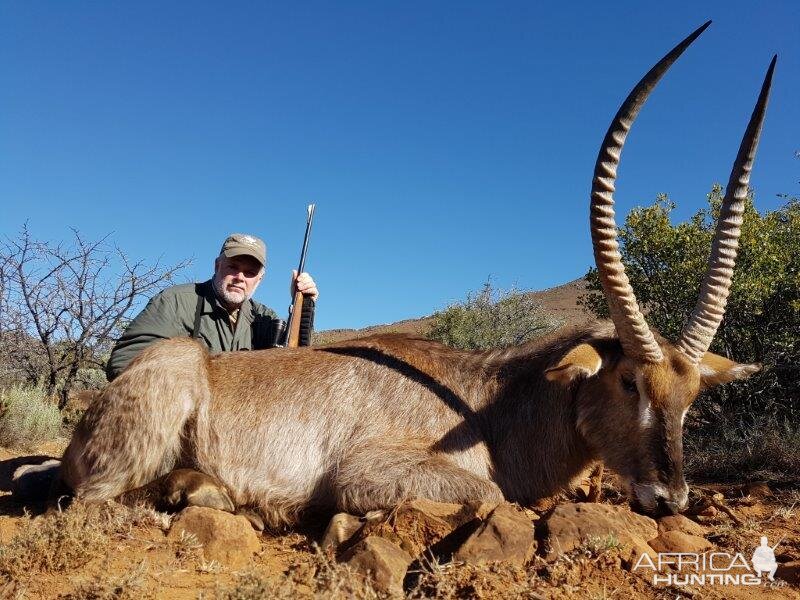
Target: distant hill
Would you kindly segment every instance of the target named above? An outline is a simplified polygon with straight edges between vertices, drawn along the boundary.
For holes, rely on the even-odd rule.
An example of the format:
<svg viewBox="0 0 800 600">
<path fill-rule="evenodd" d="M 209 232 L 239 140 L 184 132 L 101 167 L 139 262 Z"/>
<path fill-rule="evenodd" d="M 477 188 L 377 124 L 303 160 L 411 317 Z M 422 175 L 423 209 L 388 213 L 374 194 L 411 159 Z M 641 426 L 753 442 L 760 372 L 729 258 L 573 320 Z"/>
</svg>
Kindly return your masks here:
<svg viewBox="0 0 800 600">
<path fill-rule="evenodd" d="M 545 308 L 557 317 L 563 319 L 566 324 L 575 324 L 589 322 L 593 317 L 584 310 L 577 302 L 578 298 L 586 293 L 587 283 L 584 278 L 579 278 L 564 284 L 544 290 L 531 293 Z"/>
<path fill-rule="evenodd" d="M 586 282 L 584 278 L 579 278 L 564 284 L 548 289 L 528 293 L 543 305 L 545 309 L 568 324 L 584 323 L 592 319 L 577 303 L 577 298 L 586 292 Z M 380 333 L 405 333 L 415 335 L 422 335 L 428 329 L 431 317 L 427 315 L 416 319 L 408 319 L 394 323 L 369 326 L 361 329 L 335 329 L 317 332 L 315 338 L 315 344 L 328 344 L 350 339 L 354 339 Z"/>
</svg>

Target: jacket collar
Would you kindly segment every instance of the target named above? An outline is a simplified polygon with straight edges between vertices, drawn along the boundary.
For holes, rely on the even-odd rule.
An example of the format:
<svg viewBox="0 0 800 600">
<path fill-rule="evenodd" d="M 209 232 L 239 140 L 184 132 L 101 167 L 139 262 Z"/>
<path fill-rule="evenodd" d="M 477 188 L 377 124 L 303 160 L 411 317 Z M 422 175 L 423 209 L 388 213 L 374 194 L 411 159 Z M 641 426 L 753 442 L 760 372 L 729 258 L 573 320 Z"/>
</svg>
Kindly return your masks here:
<svg viewBox="0 0 800 600">
<path fill-rule="evenodd" d="M 227 319 L 229 314 L 227 310 L 220 302 L 214 289 L 211 278 L 200 285 L 202 294 L 204 298 L 205 302 L 204 312 L 208 312 L 217 313 Z M 251 299 L 247 299 L 241 306 L 237 320 L 243 320 L 249 324 L 253 322 L 253 304 Z"/>
</svg>

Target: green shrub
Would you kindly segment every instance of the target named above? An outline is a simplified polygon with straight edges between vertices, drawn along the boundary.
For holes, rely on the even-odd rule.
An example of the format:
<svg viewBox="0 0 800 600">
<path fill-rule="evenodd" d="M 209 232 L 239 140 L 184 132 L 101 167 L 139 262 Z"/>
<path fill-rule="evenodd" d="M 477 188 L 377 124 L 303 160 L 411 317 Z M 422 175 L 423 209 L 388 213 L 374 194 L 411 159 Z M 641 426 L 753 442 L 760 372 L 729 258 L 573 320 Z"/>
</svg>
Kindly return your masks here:
<svg viewBox="0 0 800 600">
<path fill-rule="evenodd" d="M 780 210 L 759 214 L 750 195 L 746 201 L 736 267 L 725 316 L 709 350 L 739 362 L 763 364 L 762 370 L 746 381 L 716 387 L 701 394 L 694 403 L 686 429 L 687 471 L 702 477 L 749 476 L 800 468 L 800 430 L 795 424 L 800 418 L 800 198 L 790 198 Z M 706 269 L 713 235 L 723 195 L 722 187 L 715 185 L 708 197 L 708 206 L 685 222 L 673 225 L 669 218 L 676 205 L 662 194 L 651 206 L 634 208 L 619 231 L 620 247 L 629 280 L 651 326 L 669 340 L 676 341 L 693 310 Z M 608 318 L 607 306 L 595 268 L 586 275 L 589 293 L 579 302 L 599 317 Z"/>
<path fill-rule="evenodd" d="M 493 289 L 491 283 L 487 281 L 479 292 L 468 294 L 465 302 L 454 304 L 432 316 L 432 323 L 425 335 L 429 338 L 459 349 L 482 350 L 519 344 L 559 328 L 562 322 L 545 311 L 541 304 L 534 300 L 531 295 L 514 290 L 504 291 Z"/>
<path fill-rule="evenodd" d="M 58 435 L 61 424 L 61 415 L 55 403 L 50 401 L 41 387 L 19 386 L 12 387 L 0 393 L 0 446 L 29 448 L 47 440 L 53 439 Z"/>
<path fill-rule="evenodd" d="M 83 390 L 95 390 L 100 389 L 108 383 L 105 372 L 104 370 L 97 368 L 82 368 L 78 370 L 75 380 L 73 392 Z"/>
<path fill-rule="evenodd" d="M 748 420 L 763 413 L 795 420 L 800 414 L 800 199 L 793 198 L 781 209 L 761 215 L 755 208 L 751 196 L 746 202 L 737 262 L 725 317 L 709 350 L 738 361 L 763 363 L 763 370 L 745 383 L 717 387 L 700 397 L 695 405 L 703 421 L 716 421 L 723 415 Z M 705 275 L 712 237 L 723 194 L 722 188 L 716 185 L 708 196 L 708 208 L 697 212 L 689 221 L 672 225 L 669 217 L 676 204 L 661 195 L 652 206 L 632 209 L 620 230 L 620 249 L 631 284 L 650 324 L 669 340 L 677 340 L 696 303 L 702 279 Z M 596 316 L 607 317 L 607 306 L 594 268 L 587 275 L 589 294 L 580 301 Z"/>
</svg>

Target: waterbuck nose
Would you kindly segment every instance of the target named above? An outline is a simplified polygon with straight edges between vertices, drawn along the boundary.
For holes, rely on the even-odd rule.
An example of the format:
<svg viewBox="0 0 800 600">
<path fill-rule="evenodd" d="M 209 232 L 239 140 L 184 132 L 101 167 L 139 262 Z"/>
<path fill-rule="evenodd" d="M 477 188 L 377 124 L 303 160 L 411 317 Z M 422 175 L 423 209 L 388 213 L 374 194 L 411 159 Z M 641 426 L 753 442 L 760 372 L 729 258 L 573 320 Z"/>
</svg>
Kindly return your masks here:
<svg viewBox="0 0 800 600">
<path fill-rule="evenodd" d="M 664 497 L 658 497 L 657 500 L 657 513 L 662 515 L 667 514 L 672 514 L 672 515 L 680 513 L 681 509 L 678 503 L 667 499 Z"/>
<path fill-rule="evenodd" d="M 661 514 L 677 514 L 683 511 L 687 507 L 688 501 L 688 486 L 685 485 L 677 490 L 666 490 L 666 494 L 659 494 L 656 498 L 657 508 L 657 512 Z"/>
</svg>

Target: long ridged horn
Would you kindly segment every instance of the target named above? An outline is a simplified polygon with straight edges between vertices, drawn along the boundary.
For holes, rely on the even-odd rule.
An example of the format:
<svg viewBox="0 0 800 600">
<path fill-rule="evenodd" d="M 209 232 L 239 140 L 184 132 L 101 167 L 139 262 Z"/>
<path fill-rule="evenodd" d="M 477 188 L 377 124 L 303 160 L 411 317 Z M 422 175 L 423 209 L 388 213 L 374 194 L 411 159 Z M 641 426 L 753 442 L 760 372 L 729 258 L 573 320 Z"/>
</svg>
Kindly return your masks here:
<svg viewBox="0 0 800 600">
<path fill-rule="evenodd" d="M 625 353 L 629 357 L 649 362 L 659 362 L 663 360 L 663 354 L 638 306 L 634 293 L 624 269 L 617 239 L 617 229 L 614 216 L 614 198 L 616 174 L 622 149 L 629 130 L 638 113 L 651 92 L 668 69 L 694 40 L 711 24 L 709 20 L 683 40 L 656 64 L 636 85 L 620 107 L 605 136 L 596 163 L 592 186 L 590 210 L 590 224 L 595 260 L 600 281 L 609 306 L 610 315 Z"/>
<path fill-rule="evenodd" d="M 707 272 L 703 281 L 696 306 L 676 345 L 693 363 L 698 364 L 708 349 L 723 318 L 734 270 L 750 174 L 752 169 L 768 102 L 772 78 L 777 58 L 777 54 L 772 60 L 766 74 L 760 93 L 737 154 L 722 203 L 710 254 Z"/>
</svg>

